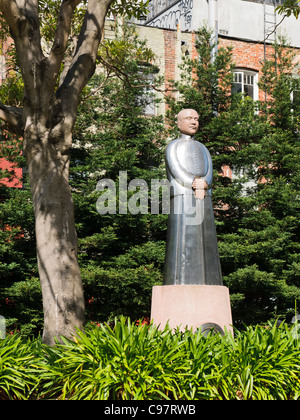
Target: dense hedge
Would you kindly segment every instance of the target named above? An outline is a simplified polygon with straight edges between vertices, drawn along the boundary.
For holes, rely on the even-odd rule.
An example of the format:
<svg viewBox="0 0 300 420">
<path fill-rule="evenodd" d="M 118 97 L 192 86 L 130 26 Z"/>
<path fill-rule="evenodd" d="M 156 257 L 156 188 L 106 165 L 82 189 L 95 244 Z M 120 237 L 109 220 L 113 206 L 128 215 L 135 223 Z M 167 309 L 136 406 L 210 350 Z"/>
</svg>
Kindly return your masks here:
<svg viewBox="0 0 300 420">
<path fill-rule="evenodd" d="M 198 332 L 194 334 L 190 331 L 174 333 L 167 328 L 161 332 L 153 326 L 137 324 L 123 318 L 112 325 L 89 326 L 84 334 L 80 332 L 74 342 L 66 341 L 54 347 L 43 346 L 40 339 L 26 339 L 17 333 L 0 341 L 0 399 L 152 399 L 209 400 L 220 399 L 300 399 L 300 348 L 297 328 L 283 324 L 264 327 L 249 327 L 243 332 L 236 331 L 234 338 L 229 334 L 222 336 L 218 334 L 205 337 Z"/>
</svg>

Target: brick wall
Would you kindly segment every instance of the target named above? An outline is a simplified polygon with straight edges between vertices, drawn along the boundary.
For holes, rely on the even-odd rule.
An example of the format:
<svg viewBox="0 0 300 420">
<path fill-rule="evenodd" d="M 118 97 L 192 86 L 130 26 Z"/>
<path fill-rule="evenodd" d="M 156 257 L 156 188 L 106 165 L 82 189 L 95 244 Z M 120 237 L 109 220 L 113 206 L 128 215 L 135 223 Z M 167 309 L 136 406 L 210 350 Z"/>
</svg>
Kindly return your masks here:
<svg viewBox="0 0 300 420">
<path fill-rule="evenodd" d="M 262 43 L 249 42 L 240 40 L 227 39 L 220 37 L 219 40 L 219 47 L 225 47 L 229 46 L 233 47 L 233 59 L 236 68 L 240 68 L 245 69 L 256 71 L 258 72 L 258 80 L 262 75 L 262 68 L 264 60 L 264 44 Z M 266 45 L 266 58 L 271 59 L 274 54 L 274 49 L 272 45 Z M 262 101 L 265 99 L 265 92 L 259 89 L 259 94 L 258 99 Z M 300 49 L 295 49 L 296 54 L 295 61 L 297 63 L 300 59 Z"/>
<path fill-rule="evenodd" d="M 197 58 L 196 41 L 196 34 L 192 32 L 181 32 L 179 28 L 177 30 L 172 30 L 150 27 L 140 26 L 138 31 L 149 43 L 149 47 L 152 48 L 159 61 L 158 66 L 162 75 L 164 75 L 165 84 L 164 88 L 169 88 L 169 80 L 177 80 L 180 76 L 178 68 L 181 62 L 181 46 L 183 41 L 188 48 L 191 59 Z M 219 48 L 229 46 L 233 47 L 233 59 L 236 68 L 252 70 L 258 72 L 258 81 L 262 74 L 261 72 L 264 60 L 264 44 L 260 43 L 227 38 L 224 36 L 219 36 Z M 270 59 L 274 51 L 273 46 L 266 44 L 266 57 Z M 265 100 L 265 92 L 258 89 L 258 100 Z M 295 61 L 300 61 L 300 49 L 295 49 L 297 57 Z M 155 42 L 153 41 L 155 36 Z"/>
<path fill-rule="evenodd" d="M 246 41 L 228 39 L 224 38 L 219 38 L 219 47 L 233 47 L 233 59 L 236 68 L 240 68 L 245 69 L 256 71 L 258 72 L 258 77 L 261 78 L 261 73 L 264 57 L 264 45 L 261 43 L 246 42 Z M 267 57 L 271 57 L 273 50 L 273 46 L 267 45 Z M 264 100 L 264 92 L 259 89 L 259 93 L 258 100 Z"/>
<path fill-rule="evenodd" d="M 18 188 L 22 188 L 23 184 L 22 183 L 22 179 L 23 173 L 22 168 L 17 167 L 16 164 L 10 162 L 3 158 L 0 158 L 0 169 L 4 171 L 7 171 L 11 173 L 10 177 L 1 178 L 0 181 L 0 186 L 3 185 L 9 187 Z"/>
<path fill-rule="evenodd" d="M 182 58 L 182 52 L 181 48 L 184 43 L 188 48 L 189 55 L 192 59 L 197 58 L 196 41 L 196 34 L 192 32 L 181 32 L 179 28 L 176 30 L 172 30 L 141 26 L 138 29 L 138 34 L 148 41 L 148 46 L 152 48 L 157 58 L 157 65 L 160 69 L 160 74 L 164 76 L 164 89 L 169 89 L 169 80 L 178 80 L 180 76 L 179 66 Z M 233 47 L 233 59 L 236 68 L 252 70 L 258 72 L 258 81 L 262 74 L 261 72 L 264 60 L 264 44 L 253 42 L 227 38 L 224 36 L 219 36 L 219 48 L 229 46 Z M 271 58 L 273 51 L 273 45 L 266 45 L 266 57 Z M 258 89 L 258 99 L 263 101 L 265 98 L 265 92 Z M 160 106 L 159 113 L 165 114 L 165 107 Z M 297 61 L 300 61 L 300 50 L 295 50 L 298 57 Z"/>
<path fill-rule="evenodd" d="M 164 37 L 164 41 L 165 59 L 164 68 L 165 88 L 168 89 L 170 80 L 175 80 L 176 76 L 176 64 L 178 63 L 178 59 L 176 56 L 177 36 L 177 32 L 165 30 L 163 33 Z"/>
</svg>

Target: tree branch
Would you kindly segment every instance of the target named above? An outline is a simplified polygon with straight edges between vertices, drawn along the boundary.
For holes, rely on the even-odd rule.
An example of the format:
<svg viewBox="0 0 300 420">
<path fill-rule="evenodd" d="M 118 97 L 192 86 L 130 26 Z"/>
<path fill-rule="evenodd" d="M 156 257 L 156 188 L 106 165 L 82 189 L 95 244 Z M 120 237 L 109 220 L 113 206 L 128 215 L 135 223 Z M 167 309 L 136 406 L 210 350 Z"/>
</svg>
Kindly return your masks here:
<svg viewBox="0 0 300 420">
<path fill-rule="evenodd" d="M 66 49 L 70 31 L 74 11 L 77 6 L 80 2 L 80 0 L 63 0 L 60 10 L 58 18 L 57 27 L 55 37 L 51 51 L 49 56 L 46 62 L 46 65 L 53 79 L 53 83 L 55 84 L 56 80 Z"/>
<path fill-rule="evenodd" d="M 281 26 L 281 24 L 283 21 L 287 16 L 286 13 L 282 18 L 279 23 L 276 24 L 271 32 L 266 35 L 264 41 L 262 42 L 266 42 L 269 38 L 277 29 L 280 24 Z"/>
<path fill-rule="evenodd" d="M 99 45 L 103 31 L 105 17 L 110 5 L 115 0 L 89 0 L 87 9 L 75 52 L 69 69 L 62 83 L 57 92 L 57 97 L 61 99 L 64 113 L 70 118 L 69 123 L 73 125 L 76 117 L 76 111 L 79 101 L 81 91 L 93 74 L 95 70 L 97 54 Z"/>
<path fill-rule="evenodd" d="M 43 69 L 41 65 L 44 58 L 41 46 L 40 28 L 38 12 L 38 0 L 0 0 L 0 8 L 6 21 L 10 28 L 15 45 L 24 83 L 26 98 L 34 108 L 40 108 L 39 91 L 41 84 L 41 79 L 43 76 Z"/>
<path fill-rule="evenodd" d="M 22 118 L 22 109 L 21 109 L 14 107 L 5 106 L 4 104 L 0 103 L 0 119 L 4 121 L 10 128 L 11 130 L 17 134 L 22 135 L 23 133 L 24 128 Z"/>
<path fill-rule="evenodd" d="M 16 36 L 19 32 L 21 29 L 22 25 L 24 22 L 24 16 L 23 16 L 19 7 L 16 1 L 17 0 L 0 0 L 0 9 L 4 16 L 6 21 L 8 24 L 12 33 L 12 36 Z"/>
<path fill-rule="evenodd" d="M 145 88 L 152 89 L 156 91 L 164 94 L 169 92 L 171 89 L 168 88 L 164 89 L 159 88 L 155 83 L 142 83 L 144 80 L 142 76 L 140 78 L 141 83 L 137 85 L 138 78 L 135 78 L 134 81 L 135 83 L 133 84 L 129 75 L 128 72 L 122 70 L 121 67 L 112 63 L 112 58 L 110 57 L 108 49 L 105 47 L 103 48 L 106 48 L 106 52 L 110 61 L 110 62 L 106 60 L 102 57 L 101 56 L 97 56 L 97 58 L 102 65 L 108 69 L 114 72 L 115 76 L 120 79 L 123 83 L 125 83 L 133 89 L 141 88 Z"/>
</svg>

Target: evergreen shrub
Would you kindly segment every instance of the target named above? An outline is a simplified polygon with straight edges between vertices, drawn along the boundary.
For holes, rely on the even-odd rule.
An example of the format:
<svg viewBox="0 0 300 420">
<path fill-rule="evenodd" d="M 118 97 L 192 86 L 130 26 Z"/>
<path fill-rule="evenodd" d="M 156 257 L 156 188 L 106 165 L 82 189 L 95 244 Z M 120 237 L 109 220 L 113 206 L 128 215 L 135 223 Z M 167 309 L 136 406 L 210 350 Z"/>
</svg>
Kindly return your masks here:
<svg viewBox="0 0 300 420">
<path fill-rule="evenodd" d="M 167 327 L 161 331 L 154 326 L 143 322 L 135 323 L 123 317 L 111 324 L 89 325 L 84 333 L 79 331 L 73 342 L 64 339 L 54 347 L 42 345 L 40 339 L 24 339 L 18 333 L 0 341 L 0 399 L 20 399 L 129 400 L 133 399 L 146 400 L 242 400 L 287 400 L 300 398 L 300 362 L 299 330 L 297 325 L 291 326 L 286 324 L 250 327 L 242 332 L 235 331 L 234 338 L 230 333 L 204 336 L 198 331 L 194 333 L 188 330 L 184 332 L 174 331 Z"/>
</svg>

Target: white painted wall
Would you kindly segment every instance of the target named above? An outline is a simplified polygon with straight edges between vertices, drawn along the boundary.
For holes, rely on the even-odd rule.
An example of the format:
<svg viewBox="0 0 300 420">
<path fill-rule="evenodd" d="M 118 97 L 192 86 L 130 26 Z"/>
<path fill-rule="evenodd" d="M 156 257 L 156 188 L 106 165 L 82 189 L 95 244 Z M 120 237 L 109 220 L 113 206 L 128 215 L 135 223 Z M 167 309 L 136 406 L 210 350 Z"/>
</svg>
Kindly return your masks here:
<svg viewBox="0 0 300 420">
<path fill-rule="evenodd" d="M 219 34 L 223 34 L 231 37 L 259 42 L 264 42 L 264 4 L 241 0 L 218 0 L 218 6 Z M 300 20 L 296 20 L 293 16 L 286 19 L 277 27 L 277 35 L 281 34 L 286 36 L 291 45 L 296 47 L 300 47 Z M 283 17 L 277 14 L 274 19 L 274 6 L 270 5 L 266 5 L 266 20 L 271 23 L 266 23 L 267 34 L 273 31 L 275 21 L 278 24 Z M 272 35 L 268 38 L 272 41 L 274 40 L 274 35 Z"/>
<path fill-rule="evenodd" d="M 258 42 L 263 42 L 265 37 L 264 32 L 264 4 L 245 0 L 180 0 L 174 3 L 172 0 L 152 0 L 151 19 L 146 25 L 169 29 L 176 29 L 179 23 L 181 31 L 196 31 L 204 24 L 209 24 L 218 29 L 218 33 L 229 37 Z M 277 34 L 285 35 L 292 46 L 300 47 L 300 21 L 291 16 L 283 21 L 277 29 Z M 266 5 L 266 13 L 272 14 L 267 16 L 267 20 L 272 22 L 267 24 L 267 31 L 271 32 L 274 26 L 274 7 L 271 5 Z M 276 22 L 279 23 L 282 18 L 282 15 L 276 15 Z M 273 42 L 274 36 L 270 36 L 269 40 Z"/>
</svg>

